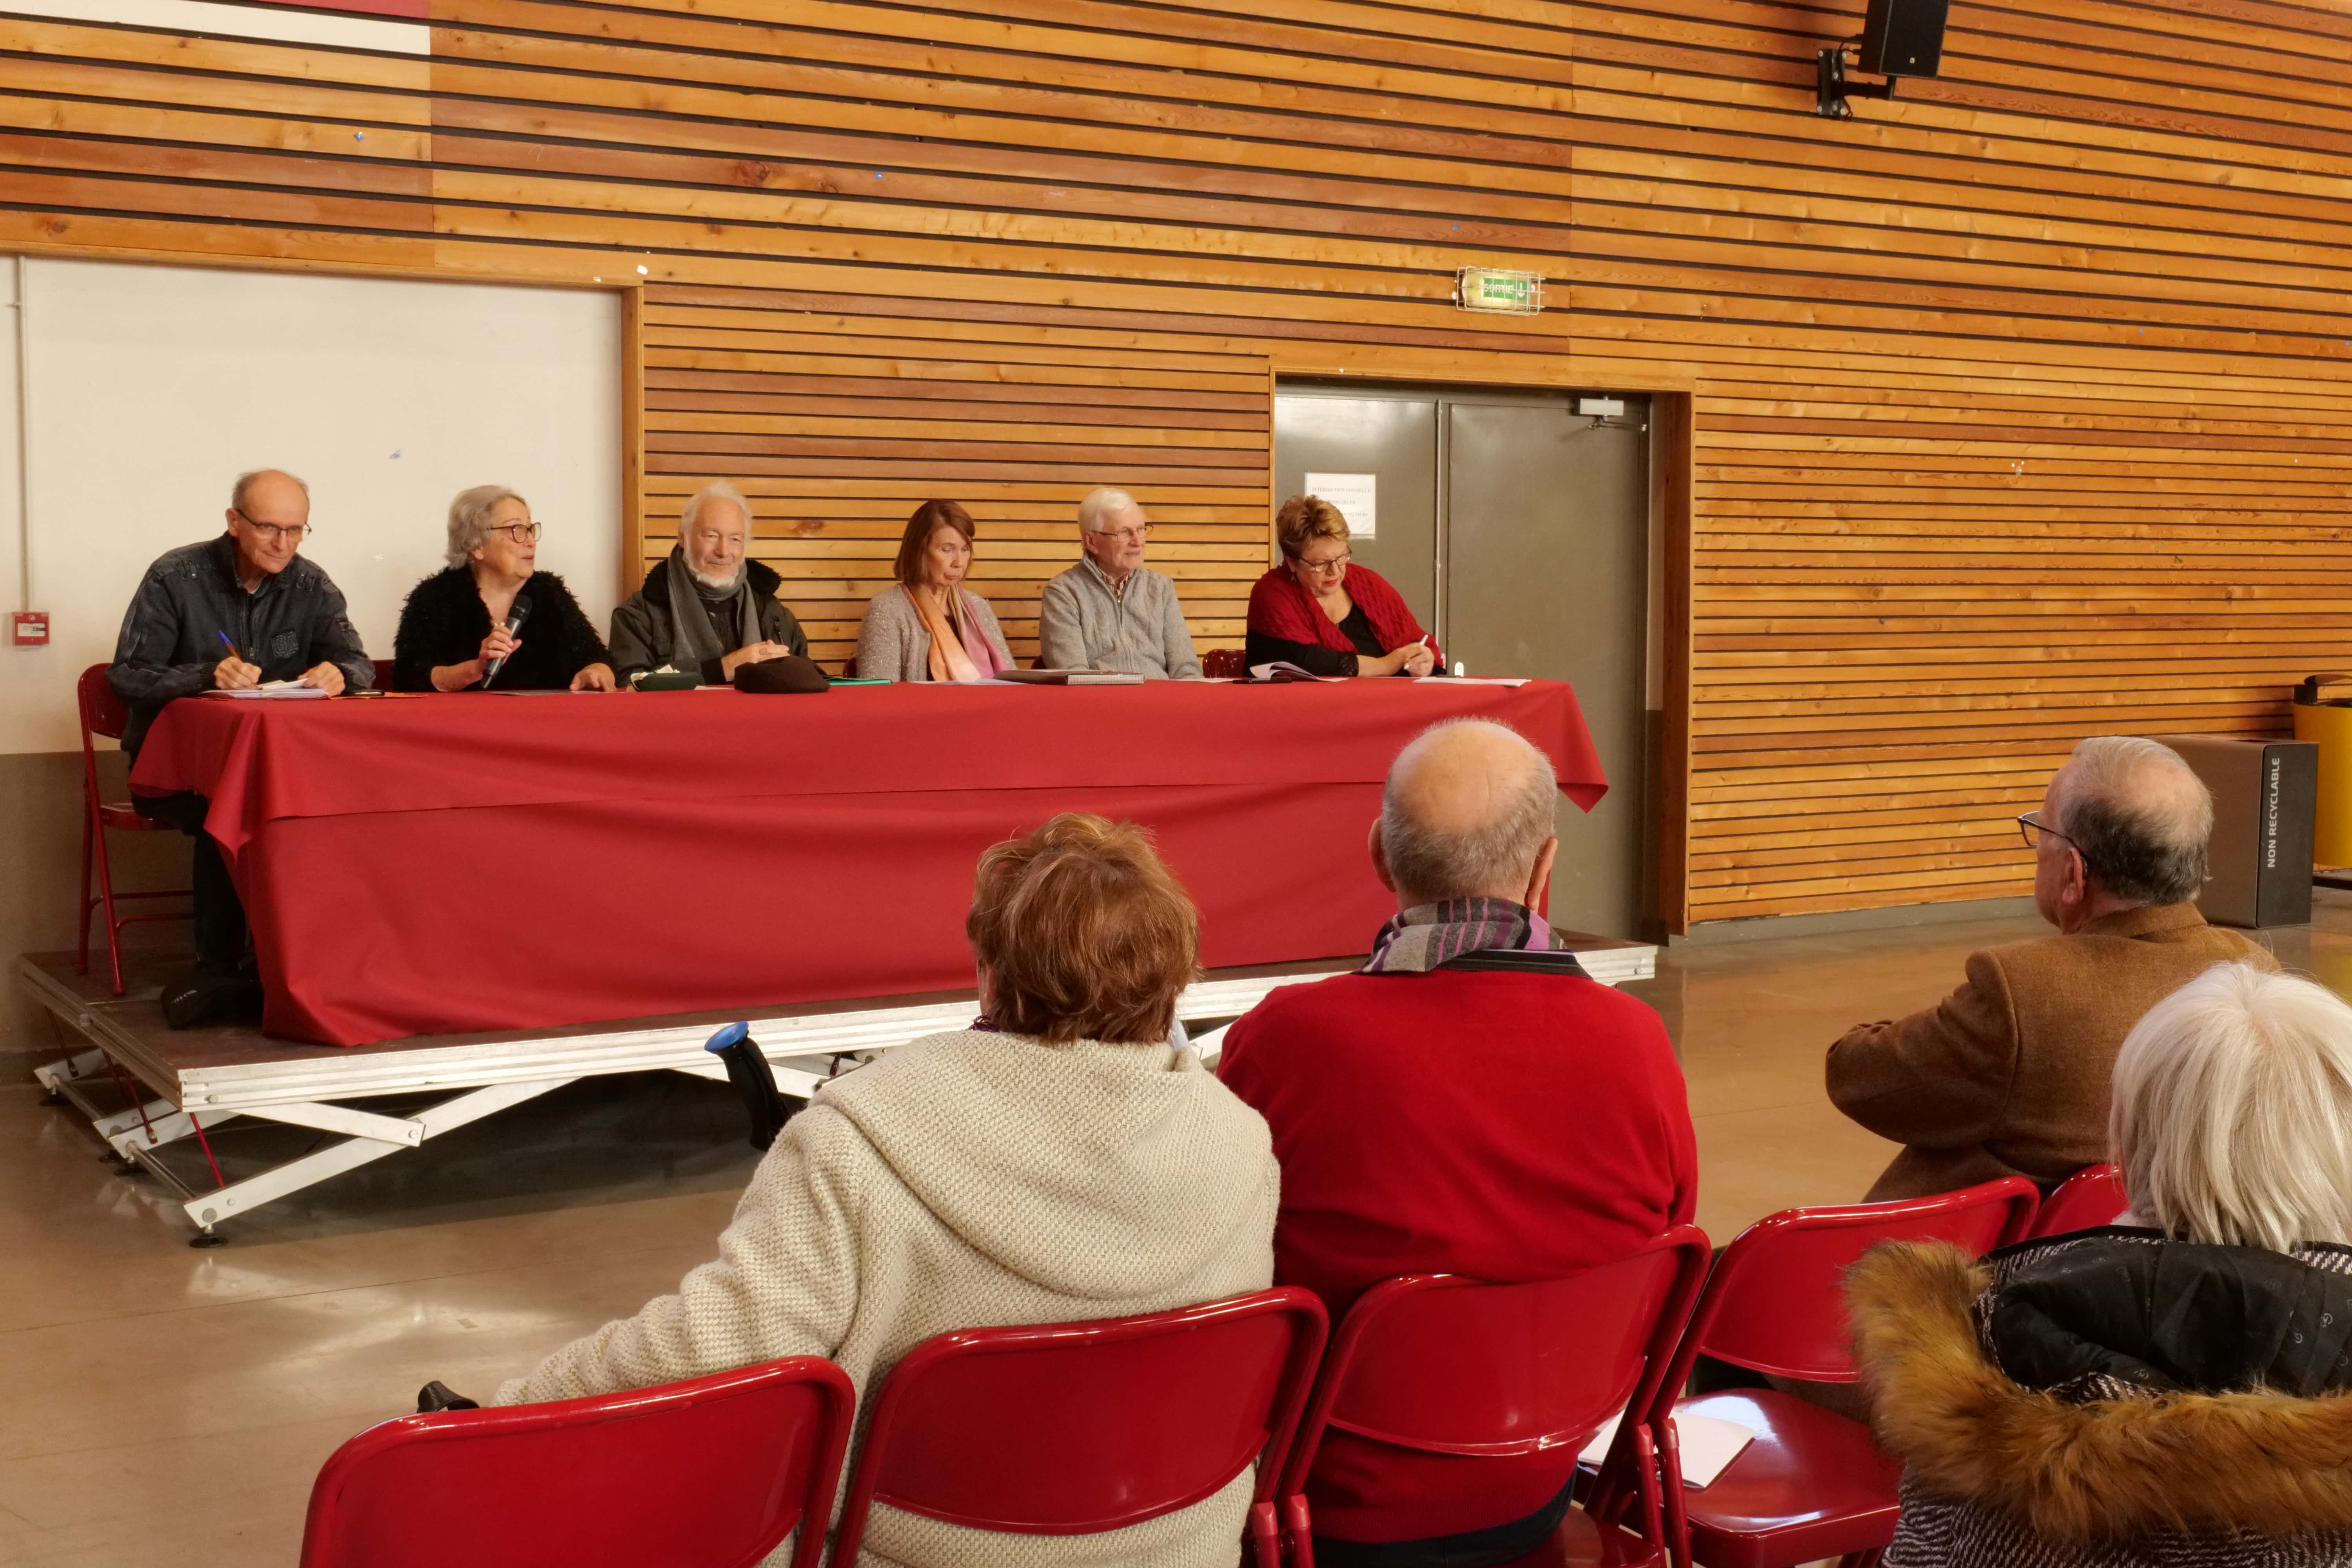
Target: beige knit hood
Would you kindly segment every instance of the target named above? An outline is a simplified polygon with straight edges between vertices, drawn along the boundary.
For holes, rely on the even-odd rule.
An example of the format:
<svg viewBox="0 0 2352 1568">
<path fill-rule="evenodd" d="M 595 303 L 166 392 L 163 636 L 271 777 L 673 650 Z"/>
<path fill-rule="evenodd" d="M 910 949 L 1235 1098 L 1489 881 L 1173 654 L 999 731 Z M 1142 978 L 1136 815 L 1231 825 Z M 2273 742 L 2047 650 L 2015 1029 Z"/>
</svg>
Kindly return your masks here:
<svg viewBox="0 0 2352 1568">
<path fill-rule="evenodd" d="M 1265 1121 L 1220 1086 L 1191 1049 L 1084 1041 L 1051 1047 L 1004 1034 L 958 1032 L 915 1042 L 824 1089 L 819 1101 L 846 1118 L 919 1202 L 961 1240 L 1002 1268 L 1058 1294 L 1114 1301 L 1158 1294 L 1195 1275 L 1227 1247 L 1263 1196 L 1249 1181 L 1202 1184 L 1203 1150 L 1213 1152 L 1212 1167 L 1242 1173 L 1269 1168 L 1272 1141 Z"/>
</svg>

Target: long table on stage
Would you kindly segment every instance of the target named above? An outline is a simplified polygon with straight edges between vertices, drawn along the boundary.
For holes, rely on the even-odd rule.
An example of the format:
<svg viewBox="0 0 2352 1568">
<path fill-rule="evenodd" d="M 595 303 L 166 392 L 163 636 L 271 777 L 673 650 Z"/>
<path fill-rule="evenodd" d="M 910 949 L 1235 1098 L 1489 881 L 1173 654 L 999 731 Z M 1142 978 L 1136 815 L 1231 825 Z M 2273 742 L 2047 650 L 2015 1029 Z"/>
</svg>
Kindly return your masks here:
<svg viewBox="0 0 2352 1568">
<path fill-rule="evenodd" d="M 803 698 L 747 696 L 724 689 L 659 694 L 461 694 L 320 701 L 183 699 L 162 711 L 131 774 L 135 792 L 200 794 L 245 901 L 268 995 L 267 1034 L 326 1046 L 963 989 L 971 984 L 961 924 L 981 849 L 1067 809 L 1143 822 L 1202 910 L 1206 967 L 1276 964 L 1362 952 L 1393 902 L 1370 875 L 1364 845 L 1388 764 L 1412 734 L 1444 717 L 1480 716 L 1508 722 L 1550 756 L 1563 794 L 1588 809 L 1607 788 L 1572 690 L 1565 685 L 1385 680 L 1264 686 L 1156 682 L 1139 687 L 853 686 Z"/>
</svg>

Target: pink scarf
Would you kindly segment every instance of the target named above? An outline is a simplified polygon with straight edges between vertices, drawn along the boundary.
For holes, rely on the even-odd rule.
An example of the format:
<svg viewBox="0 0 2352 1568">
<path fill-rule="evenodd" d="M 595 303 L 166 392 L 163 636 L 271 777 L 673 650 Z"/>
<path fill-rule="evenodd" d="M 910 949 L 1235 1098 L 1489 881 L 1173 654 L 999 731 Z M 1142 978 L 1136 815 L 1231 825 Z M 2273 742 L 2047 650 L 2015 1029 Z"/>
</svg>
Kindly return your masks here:
<svg viewBox="0 0 2352 1568">
<path fill-rule="evenodd" d="M 1001 659 L 977 623 L 977 617 L 965 611 L 961 590 L 939 591 L 950 606 L 943 615 L 929 591 L 920 593 L 901 584 L 931 637 L 928 659 L 929 675 L 933 681 L 972 683 L 991 679 L 1010 664 Z"/>
</svg>

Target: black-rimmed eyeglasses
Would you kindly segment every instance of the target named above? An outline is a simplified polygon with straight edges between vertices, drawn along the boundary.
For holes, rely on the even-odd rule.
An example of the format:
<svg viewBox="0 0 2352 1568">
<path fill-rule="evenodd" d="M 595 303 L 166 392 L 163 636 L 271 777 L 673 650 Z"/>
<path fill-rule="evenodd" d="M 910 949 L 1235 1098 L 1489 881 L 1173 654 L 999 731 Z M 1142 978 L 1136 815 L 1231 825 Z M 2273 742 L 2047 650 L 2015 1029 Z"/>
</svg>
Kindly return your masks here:
<svg viewBox="0 0 2352 1568">
<path fill-rule="evenodd" d="M 2031 849 L 2037 849 L 2040 837 L 2043 833 L 2071 842 L 2069 836 L 2042 822 L 2038 811 L 2030 811 L 2016 817 L 2025 847 Z"/>
<path fill-rule="evenodd" d="M 257 521 L 238 509 L 236 514 L 250 531 L 266 540 L 274 542 L 279 540 L 289 540 L 298 546 L 312 530 L 309 524 L 274 525 Z"/>
</svg>

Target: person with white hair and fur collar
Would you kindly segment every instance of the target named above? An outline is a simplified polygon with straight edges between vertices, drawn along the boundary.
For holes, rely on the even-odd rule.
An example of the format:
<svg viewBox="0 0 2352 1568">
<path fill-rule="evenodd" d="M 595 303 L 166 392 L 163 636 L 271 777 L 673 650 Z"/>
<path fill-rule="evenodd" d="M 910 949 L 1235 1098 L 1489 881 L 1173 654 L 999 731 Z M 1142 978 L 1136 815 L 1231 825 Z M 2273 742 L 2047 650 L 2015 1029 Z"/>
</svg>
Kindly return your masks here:
<svg viewBox="0 0 2352 1568">
<path fill-rule="evenodd" d="M 2116 1065 L 2109 1138 L 2131 1202 L 2122 1224 L 2017 1245 L 1974 1263 L 1945 1244 L 1886 1244 L 1865 1256 L 1848 1275 L 1847 1293 L 1881 1443 L 1905 1464 L 1902 1518 L 1881 1568 L 2308 1568 L 2352 1563 L 2352 1005 L 2311 982 L 2221 963 L 2157 1004 L 2126 1039 Z"/>
</svg>

